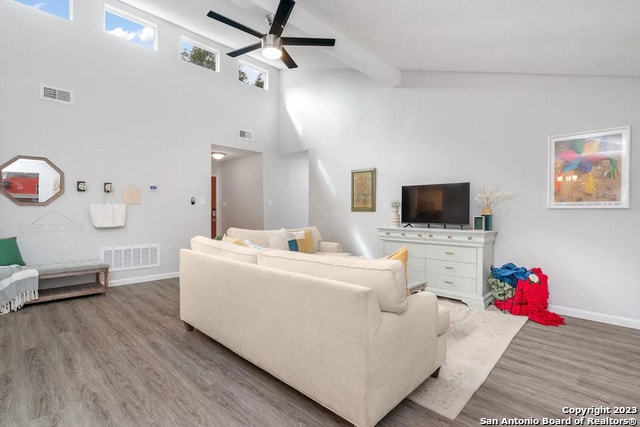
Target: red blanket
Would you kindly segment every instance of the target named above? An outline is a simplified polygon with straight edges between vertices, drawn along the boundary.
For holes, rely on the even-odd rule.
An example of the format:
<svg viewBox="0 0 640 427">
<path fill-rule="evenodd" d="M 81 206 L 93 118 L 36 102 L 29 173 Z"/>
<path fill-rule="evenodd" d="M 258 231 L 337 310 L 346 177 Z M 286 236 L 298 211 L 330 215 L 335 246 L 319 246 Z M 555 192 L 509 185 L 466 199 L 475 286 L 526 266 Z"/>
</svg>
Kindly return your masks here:
<svg viewBox="0 0 640 427">
<path fill-rule="evenodd" d="M 546 325 L 558 326 L 564 324 L 564 318 L 554 313 L 548 311 L 548 299 L 549 295 L 548 286 L 548 276 L 538 267 L 531 269 L 532 273 L 527 280 L 518 280 L 514 297 L 501 301 L 496 300 L 494 303 L 496 307 L 504 311 L 508 311 L 515 315 L 528 315 L 529 319 L 541 324 Z"/>
</svg>

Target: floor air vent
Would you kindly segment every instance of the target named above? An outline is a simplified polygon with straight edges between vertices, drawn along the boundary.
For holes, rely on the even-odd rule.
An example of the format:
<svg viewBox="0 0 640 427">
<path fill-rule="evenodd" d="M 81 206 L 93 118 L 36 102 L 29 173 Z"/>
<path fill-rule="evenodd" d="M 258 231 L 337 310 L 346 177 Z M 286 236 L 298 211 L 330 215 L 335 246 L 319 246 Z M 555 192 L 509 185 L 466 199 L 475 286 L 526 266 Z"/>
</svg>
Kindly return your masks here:
<svg viewBox="0 0 640 427">
<path fill-rule="evenodd" d="M 58 102 L 69 104 L 73 105 L 73 97 L 71 91 L 61 89 L 42 84 L 40 93 L 42 99 Z"/>
<path fill-rule="evenodd" d="M 160 251 L 159 244 L 147 244 L 143 245 L 100 247 L 101 259 L 105 262 L 110 264 L 110 271 L 117 271 L 139 269 L 160 266 Z"/>
</svg>

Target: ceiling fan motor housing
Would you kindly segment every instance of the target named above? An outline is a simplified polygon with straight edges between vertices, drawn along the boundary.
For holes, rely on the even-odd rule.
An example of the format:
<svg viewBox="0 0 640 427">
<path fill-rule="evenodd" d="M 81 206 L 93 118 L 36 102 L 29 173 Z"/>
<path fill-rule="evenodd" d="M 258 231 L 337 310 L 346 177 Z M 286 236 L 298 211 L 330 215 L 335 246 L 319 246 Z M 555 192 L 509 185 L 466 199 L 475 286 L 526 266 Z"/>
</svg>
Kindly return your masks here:
<svg viewBox="0 0 640 427">
<path fill-rule="evenodd" d="M 273 34 L 266 34 L 262 37 L 261 42 L 261 46 L 262 48 L 271 47 L 279 49 L 281 49 L 282 45 L 282 41 L 281 38 Z"/>
</svg>

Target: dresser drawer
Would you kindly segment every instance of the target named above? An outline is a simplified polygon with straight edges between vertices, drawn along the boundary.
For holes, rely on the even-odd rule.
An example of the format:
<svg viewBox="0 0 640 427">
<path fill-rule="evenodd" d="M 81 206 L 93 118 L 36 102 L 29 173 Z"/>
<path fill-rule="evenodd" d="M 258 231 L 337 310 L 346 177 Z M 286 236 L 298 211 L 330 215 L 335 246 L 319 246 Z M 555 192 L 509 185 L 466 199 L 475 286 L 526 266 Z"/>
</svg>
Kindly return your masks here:
<svg viewBox="0 0 640 427">
<path fill-rule="evenodd" d="M 470 263 L 476 263 L 476 249 L 463 247 L 438 245 L 428 245 L 426 248 L 426 254 L 427 258 L 439 260 L 447 260 Z"/>
<path fill-rule="evenodd" d="M 424 258 L 426 255 L 426 246 L 423 244 L 418 244 L 402 242 L 395 242 L 385 241 L 384 244 L 384 252 L 385 256 L 386 256 L 396 251 L 404 246 L 407 246 L 408 252 L 409 257 L 419 257 Z"/>
<path fill-rule="evenodd" d="M 384 240 L 387 239 L 395 240 L 396 239 L 403 241 L 410 241 L 412 240 L 417 241 L 424 242 L 427 237 L 425 232 L 423 231 L 408 229 L 395 229 L 391 230 L 387 229 L 379 232 L 379 237 Z"/>
<path fill-rule="evenodd" d="M 437 274 L 451 276 L 456 276 L 474 279 L 476 278 L 476 264 L 449 261 L 435 260 L 428 259 L 426 265 L 427 272 Z"/>
<path fill-rule="evenodd" d="M 412 284 L 426 281 L 426 273 L 423 271 L 418 271 L 408 270 L 407 272 L 408 280 L 408 284 L 410 285 Z"/>
<path fill-rule="evenodd" d="M 449 291 L 474 294 L 476 289 L 476 280 L 474 279 L 454 276 L 450 276 L 432 273 L 427 272 L 426 276 L 427 286 L 426 290 L 435 289 L 435 290 L 439 289 Z"/>
<path fill-rule="evenodd" d="M 422 258 L 408 257 L 407 269 L 410 270 L 414 271 L 425 272 L 426 270 L 426 265 L 425 260 L 426 259 Z"/>
</svg>

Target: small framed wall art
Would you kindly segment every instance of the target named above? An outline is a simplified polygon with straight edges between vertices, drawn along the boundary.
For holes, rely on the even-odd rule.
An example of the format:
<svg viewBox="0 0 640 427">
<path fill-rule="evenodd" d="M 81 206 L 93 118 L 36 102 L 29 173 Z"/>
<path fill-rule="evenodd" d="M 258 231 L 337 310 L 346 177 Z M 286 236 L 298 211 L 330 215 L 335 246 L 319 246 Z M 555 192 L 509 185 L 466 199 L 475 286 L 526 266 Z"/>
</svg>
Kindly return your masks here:
<svg viewBox="0 0 640 427">
<path fill-rule="evenodd" d="M 630 126 L 550 137 L 548 149 L 548 209 L 629 208 L 630 174 Z"/>
<path fill-rule="evenodd" d="M 375 212 L 376 208 L 376 169 L 374 168 L 368 169 L 352 170 L 351 175 L 351 211 L 357 212 L 360 211 L 366 211 Z"/>
</svg>

